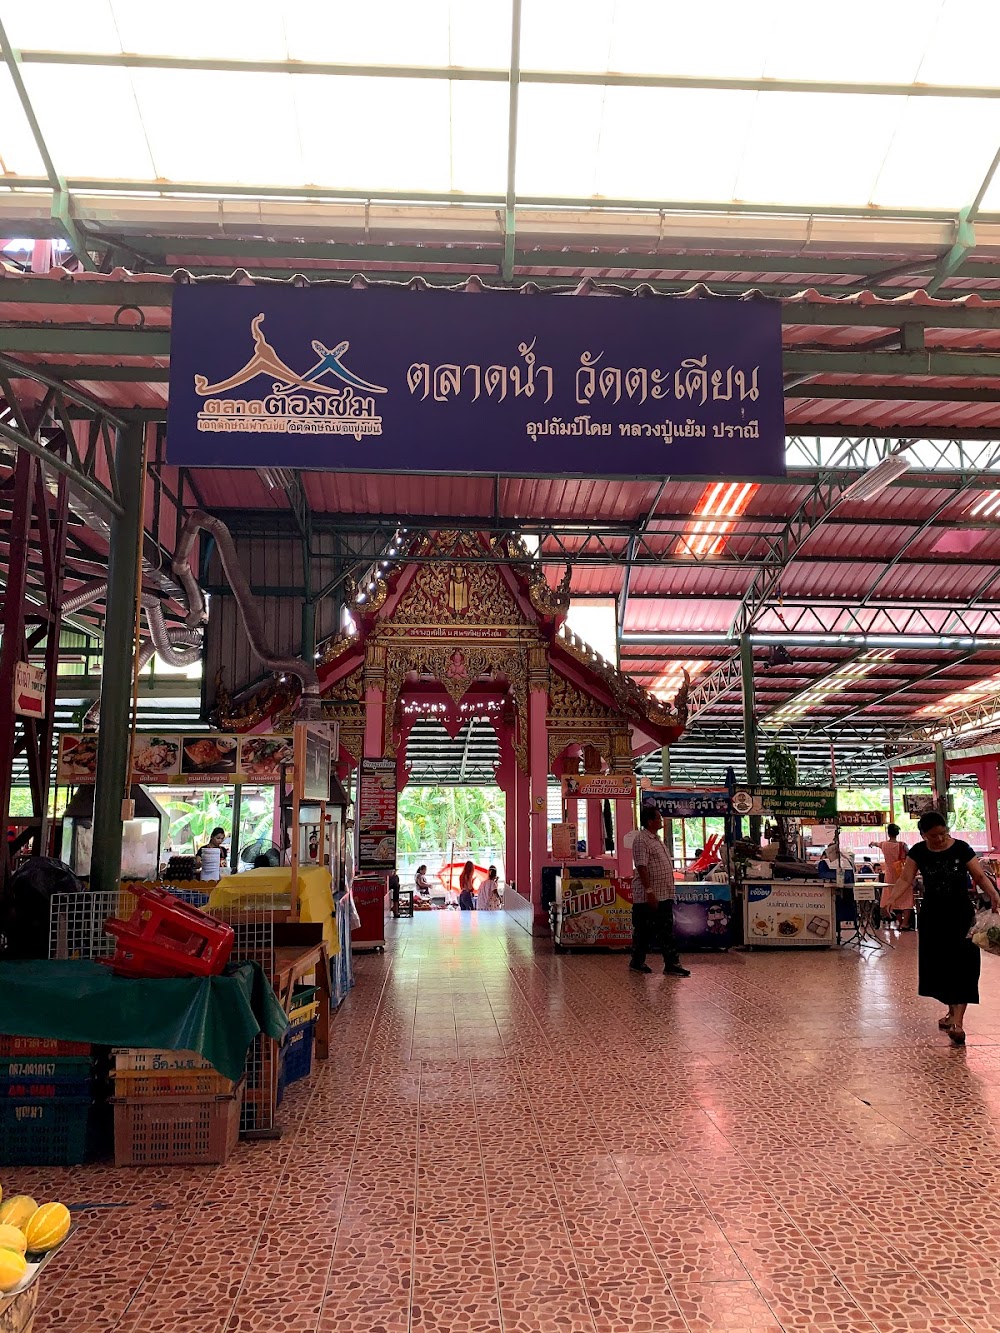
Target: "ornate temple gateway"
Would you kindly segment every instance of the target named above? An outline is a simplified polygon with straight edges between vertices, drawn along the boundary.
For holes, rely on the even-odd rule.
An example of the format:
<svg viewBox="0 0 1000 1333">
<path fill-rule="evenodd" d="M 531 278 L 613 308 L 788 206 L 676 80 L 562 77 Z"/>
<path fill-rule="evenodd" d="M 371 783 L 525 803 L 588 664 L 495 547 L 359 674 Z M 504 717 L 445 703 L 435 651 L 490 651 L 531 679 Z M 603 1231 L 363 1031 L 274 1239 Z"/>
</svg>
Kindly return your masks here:
<svg viewBox="0 0 1000 1333">
<path fill-rule="evenodd" d="M 441 532 L 419 540 L 396 558 L 351 606 L 358 632 L 329 642 L 319 664 L 324 714 L 340 723 L 342 777 L 357 767 L 362 759 L 395 758 L 398 789 L 407 784 L 407 739 L 417 718 L 433 715 L 454 738 L 470 716 L 489 721 L 496 733 L 500 757 L 495 779 L 506 797 L 507 879 L 517 887 L 510 900 L 526 926 L 544 926 L 540 892 L 542 867 L 548 863 L 547 790 L 549 775 L 577 774 L 586 762 L 586 771 L 631 774 L 635 757 L 678 739 L 686 721 L 686 688 L 670 705 L 643 689 L 581 641 L 564 624 L 569 605 L 568 576 L 554 589 L 519 539 L 504 535 Z M 289 687 L 271 685 L 234 710 L 221 698 L 218 721 L 231 730 L 276 730 L 289 720 L 296 703 Z M 615 855 L 604 862 L 626 874 L 632 865 L 622 839 L 635 826 L 632 800 L 615 800 Z M 604 846 L 601 800 L 587 800 L 589 849 Z"/>
</svg>

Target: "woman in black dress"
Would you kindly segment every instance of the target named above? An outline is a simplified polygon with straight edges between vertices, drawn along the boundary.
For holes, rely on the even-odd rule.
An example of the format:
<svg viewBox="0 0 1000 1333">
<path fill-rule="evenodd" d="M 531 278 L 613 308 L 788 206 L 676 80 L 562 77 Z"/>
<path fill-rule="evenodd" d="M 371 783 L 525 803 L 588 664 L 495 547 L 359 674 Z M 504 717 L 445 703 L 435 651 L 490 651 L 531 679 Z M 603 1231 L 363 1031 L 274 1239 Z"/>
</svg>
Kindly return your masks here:
<svg viewBox="0 0 1000 1333">
<path fill-rule="evenodd" d="M 980 950 L 968 937 L 975 914 L 969 887 L 969 876 L 988 899 L 994 912 L 1000 911 L 1000 896 L 987 876 L 973 848 L 966 842 L 952 838 L 943 816 L 932 811 L 922 816 L 917 824 L 923 842 L 910 849 L 895 887 L 897 892 L 911 886 L 918 870 L 922 876 L 924 889 L 918 936 L 918 994 L 935 998 L 949 1007 L 938 1023 L 955 1045 L 965 1044 L 964 1016 L 967 1005 L 979 1003 Z"/>
</svg>

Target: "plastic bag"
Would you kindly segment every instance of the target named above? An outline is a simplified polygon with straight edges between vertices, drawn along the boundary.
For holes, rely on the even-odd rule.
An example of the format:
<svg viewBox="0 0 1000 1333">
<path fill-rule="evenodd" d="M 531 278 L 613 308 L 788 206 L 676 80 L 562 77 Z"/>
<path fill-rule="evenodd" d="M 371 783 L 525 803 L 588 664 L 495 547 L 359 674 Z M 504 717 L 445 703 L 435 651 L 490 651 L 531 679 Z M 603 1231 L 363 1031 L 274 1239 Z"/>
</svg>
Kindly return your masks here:
<svg viewBox="0 0 1000 1333">
<path fill-rule="evenodd" d="M 353 891 L 349 891 L 349 908 L 351 928 L 353 930 L 361 928 L 361 919 L 357 909 L 353 895 Z"/>
<path fill-rule="evenodd" d="M 976 913 L 975 919 L 969 936 L 976 945 L 986 952 L 1000 955 L 1000 913 L 989 911 L 981 911 Z"/>
</svg>

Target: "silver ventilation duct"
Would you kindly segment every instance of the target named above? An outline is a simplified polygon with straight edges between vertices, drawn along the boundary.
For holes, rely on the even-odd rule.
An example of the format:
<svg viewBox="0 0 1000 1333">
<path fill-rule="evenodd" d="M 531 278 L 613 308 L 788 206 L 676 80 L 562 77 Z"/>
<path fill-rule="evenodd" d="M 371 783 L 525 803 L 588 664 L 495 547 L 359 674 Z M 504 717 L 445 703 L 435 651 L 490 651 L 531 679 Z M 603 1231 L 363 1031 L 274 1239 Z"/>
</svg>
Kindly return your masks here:
<svg viewBox="0 0 1000 1333">
<path fill-rule="evenodd" d="M 318 720 L 321 716 L 319 679 L 314 665 L 299 657 L 281 657 L 273 653 L 268 646 L 262 621 L 248 582 L 242 570 L 234 543 L 227 527 L 222 521 L 199 510 L 190 511 L 178 540 L 171 568 L 183 586 L 188 606 L 187 624 L 191 629 L 206 624 L 208 616 L 204 595 L 192 571 L 191 556 L 198 531 L 208 532 L 214 539 L 252 650 L 267 670 L 279 674 L 289 674 L 299 679 L 302 687 L 301 718 L 305 720 Z"/>
</svg>

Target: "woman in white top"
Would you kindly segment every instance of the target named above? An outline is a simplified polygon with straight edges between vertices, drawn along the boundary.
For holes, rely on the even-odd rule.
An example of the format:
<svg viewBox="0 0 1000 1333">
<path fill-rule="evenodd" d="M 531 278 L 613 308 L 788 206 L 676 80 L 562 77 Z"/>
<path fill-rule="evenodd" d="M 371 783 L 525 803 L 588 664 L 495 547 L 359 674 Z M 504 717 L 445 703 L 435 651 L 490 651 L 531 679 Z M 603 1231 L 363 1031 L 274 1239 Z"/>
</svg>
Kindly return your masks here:
<svg viewBox="0 0 1000 1333">
<path fill-rule="evenodd" d="M 477 893 L 477 911 L 499 911 L 502 905 L 500 896 L 498 875 L 495 865 L 491 865 L 488 870 L 488 877 L 480 883 Z"/>
</svg>

